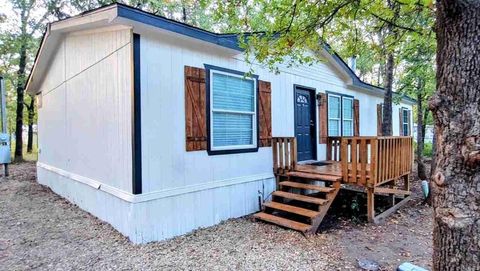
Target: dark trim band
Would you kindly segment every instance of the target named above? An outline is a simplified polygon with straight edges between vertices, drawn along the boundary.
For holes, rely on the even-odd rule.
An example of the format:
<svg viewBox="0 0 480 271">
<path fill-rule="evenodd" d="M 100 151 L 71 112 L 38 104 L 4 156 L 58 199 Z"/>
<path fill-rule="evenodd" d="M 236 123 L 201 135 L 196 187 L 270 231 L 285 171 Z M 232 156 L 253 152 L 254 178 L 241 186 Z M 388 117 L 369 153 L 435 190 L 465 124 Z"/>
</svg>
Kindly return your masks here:
<svg viewBox="0 0 480 271">
<path fill-rule="evenodd" d="M 132 170 L 133 168 L 132 177 L 132 194 L 142 194 L 142 161 L 141 138 L 141 91 L 140 68 L 140 35 L 133 33 L 133 55 L 134 81 L 132 115 L 132 125 L 133 129 L 132 134 Z"/>
</svg>

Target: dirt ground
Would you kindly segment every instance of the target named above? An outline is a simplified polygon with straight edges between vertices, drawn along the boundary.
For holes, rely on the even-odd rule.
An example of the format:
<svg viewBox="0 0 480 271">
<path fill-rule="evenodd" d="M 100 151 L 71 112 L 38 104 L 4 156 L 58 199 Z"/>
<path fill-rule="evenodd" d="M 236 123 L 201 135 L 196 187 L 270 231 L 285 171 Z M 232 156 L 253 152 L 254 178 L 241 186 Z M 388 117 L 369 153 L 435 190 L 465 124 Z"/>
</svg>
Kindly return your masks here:
<svg viewBox="0 0 480 271">
<path fill-rule="evenodd" d="M 259 222 L 255 222 L 249 217 L 229 220 L 216 226 L 198 230 L 186 235 L 165 241 L 135 246 L 110 226 L 53 193 L 47 188 L 35 182 L 35 163 L 23 163 L 11 165 L 9 177 L 0 179 L 0 270 L 156 270 L 160 269 L 191 270 L 358 270 L 358 259 L 368 259 L 377 261 L 383 270 L 394 270 L 401 262 L 408 261 L 430 269 L 432 249 L 432 210 L 421 202 L 418 182 L 413 182 L 414 199 L 381 225 L 368 224 L 354 216 L 330 214 L 342 213 L 331 209 L 320 233 L 307 239 L 299 233 Z M 350 205 L 342 202 L 336 205 L 348 209 Z"/>
</svg>

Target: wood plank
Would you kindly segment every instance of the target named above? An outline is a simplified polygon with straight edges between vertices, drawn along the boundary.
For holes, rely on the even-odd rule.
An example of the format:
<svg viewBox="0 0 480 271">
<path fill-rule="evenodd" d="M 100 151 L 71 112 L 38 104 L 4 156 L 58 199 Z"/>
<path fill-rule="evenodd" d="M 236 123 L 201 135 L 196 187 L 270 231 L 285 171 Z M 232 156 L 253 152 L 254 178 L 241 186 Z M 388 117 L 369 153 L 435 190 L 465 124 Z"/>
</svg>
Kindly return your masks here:
<svg viewBox="0 0 480 271">
<path fill-rule="evenodd" d="M 271 208 L 273 209 L 291 213 L 310 218 L 312 218 L 316 217 L 319 213 L 319 212 L 307 209 L 294 206 L 286 204 L 275 202 L 266 202 L 264 205 L 265 208 Z"/>
<path fill-rule="evenodd" d="M 290 156 L 289 151 L 290 153 L 290 146 L 291 138 L 285 138 L 284 141 L 284 158 L 285 168 L 287 172 L 291 170 L 290 165 L 291 165 Z"/>
<path fill-rule="evenodd" d="M 367 217 L 369 222 L 373 222 L 374 221 L 375 213 L 375 209 L 374 205 L 375 201 L 374 199 L 375 195 L 374 196 L 373 188 L 368 188 L 367 191 Z"/>
<path fill-rule="evenodd" d="M 390 208 L 378 215 L 374 217 L 373 222 L 377 224 L 380 223 L 386 218 L 392 214 L 401 207 L 405 205 L 411 198 L 412 197 L 408 196 Z"/>
<path fill-rule="evenodd" d="M 367 181 L 366 180 L 366 165 L 368 161 L 368 152 L 366 139 L 360 139 L 360 151 L 359 149 L 360 157 L 360 182 L 362 185 L 366 185 Z"/>
<path fill-rule="evenodd" d="M 356 138 L 354 138 L 352 139 L 351 148 L 351 156 L 352 172 L 351 176 L 353 177 L 352 180 L 353 183 L 358 184 L 357 173 L 357 142 Z"/>
<path fill-rule="evenodd" d="M 341 181 L 342 178 L 338 176 L 330 175 L 326 175 L 310 173 L 296 171 L 292 171 L 292 172 L 287 173 L 288 176 L 302 178 L 314 180 L 331 181 Z"/>
<path fill-rule="evenodd" d="M 291 220 L 284 218 L 265 213 L 263 212 L 259 212 L 261 213 L 255 213 L 253 217 L 257 219 L 272 223 L 278 225 L 295 230 L 302 232 L 306 232 L 310 230 L 310 225 Z"/>
<path fill-rule="evenodd" d="M 280 182 L 280 186 L 283 186 L 295 188 L 310 190 L 327 193 L 333 192 L 336 189 L 327 187 L 323 187 L 316 185 L 306 184 L 302 183 L 287 181 L 283 181 L 285 182 Z"/>
<path fill-rule="evenodd" d="M 297 164 L 297 142 L 295 137 L 293 137 L 291 143 L 291 155 L 292 169 L 295 169 Z"/>
<path fill-rule="evenodd" d="M 410 195 L 411 193 L 412 192 L 398 189 L 390 188 L 376 187 L 374 190 L 375 193 L 395 194 L 398 195 Z"/>
<path fill-rule="evenodd" d="M 272 143 L 273 161 L 273 167 L 274 173 L 278 173 L 278 139 L 276 138 L 272 138 Z"/>
<path fill-rule="evenodd" d="M 377 183 L 378 179 L 378 159 L 378 139 L 373 139 L 375 140 L 371 140 L 371 159 L 370 174 L 371 178 L 370 181 L 370 185 L 373 186 Z"/>
<path fill-rule="evenodd" d="M 341 149 L 340 147 L 341 153 L 341 164 L 343 179 L 343 181 L 348 183 L 349 182 L 348 175 L 348 139 L 344 138 L 342 138 L 341 141 Z"/>
<path fill-rule="evenodd" d="M 279 168 L 281 173 L 285 173 L 284 168 L 285 170 L 284 161 L 284 156 L 283 152 L 284 148 L 284 139 L 282 138 L 280 138 L 278 139 L 279 143 Z"/>
<path fill-rule="evenodd" d="M 327 204 L 328 200 L 318 198 L 304 195 L 297 194 L 281 191 L 276 191 L 271 195 L 293 200 L 294 200 L 311 203 L 321 205 Z"/>
</svg>

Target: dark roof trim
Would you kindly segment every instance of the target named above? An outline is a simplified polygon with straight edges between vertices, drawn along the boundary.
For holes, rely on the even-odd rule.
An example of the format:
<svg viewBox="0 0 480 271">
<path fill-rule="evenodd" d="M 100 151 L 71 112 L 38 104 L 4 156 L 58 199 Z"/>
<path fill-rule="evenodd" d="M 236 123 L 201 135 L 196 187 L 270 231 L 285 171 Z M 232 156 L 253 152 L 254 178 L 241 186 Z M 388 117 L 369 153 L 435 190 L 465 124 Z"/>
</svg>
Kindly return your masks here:
<svg viewBox="0 0 480 271">
<path fill-rule="evenodd" d="M 117 10 L 117 16 L 123 18 L 146 24 L 155 27 L 183 35 L 200 40 L 218 45 L 227 48 L 239 51 L 244 51 L 239 45 L 239 39 L 241 34 L 237 33 L 221 34 L 209 31 L 187 24 L 183 23 L 144 11 L 140 9 L 119 3 L 115 3 L 109 5 L 97 8 L 72 17 L 70 18 L 81 17 L 98 10 L 116 6 Z M 369 90 L 373 92 L 377 92 L 379 95 L 383 95 L 384 89 L 380 87 L 369 84 L 362 81 L 357 76 L 337 53 L 334 52 L 329 45 L 325 43 L 324 46 L 325 50 L 331 55 L 333 59 L 349 76 L 352 80 L 352 85 L 358 87 Z M 407 96 L 403 95 L 403 100 L 414 103 L 417 101 Z M 252 33 L 241 33 L 246 36 L 263 32 L 254 32 Z M 28 84 L 31 74 L 30 72 L 27 82 Z M 37 52 L 37 57 L 41 47 Z M 45 37 L 45 34 L 42 38 L 42 41 Z"/>
<path fill-rule="evenodd" d="M 220 34 L 208 31 L 186 24 L 182 23 L 156 15 L 128 6 L 122 4 L 118 4 L 118 17 L 124 18 L 139 22 L 173 32 L 211 43 L 235 50 L 242 51 L 244 50 L 239 46 L 238 34 Z"/>
<path fill-rule="evenodd" d="M 118 16 L 170 31 L 204 41 L 235 50 L 242 51 L 244 50 L 239 46 L 239 38 L 240 34 L 236 33 L 232 34 L 220 34 L 212 32 L 193 26 L 173 20 L 122 4 L 117 4 L 118 8 Z M 325 50 L 329 53 L 336 62 L 350 77 L 353 85 L 362 88 L 384 95 L 384 89 L 380 87 L 369 84 L 362 81 L 358 77 L 345 62 L 326 42 L 324 45 Z M 416 101 L 407 96 L 402 98 L 414 103 Z M 253 33 L 241 33 L 245 35 L 250 35 Z"/>
<path fill-rule="evenodd" d="M 352 85 L 373 91 L 383 95 L 385 91 L 384 88 L 367 83 L 361 80 L 342 58 L 327 44 L 325 42 L 324 46 L 325 50 L 329 53 L 337 64 L 351 77 L 352 81 Z M 401 95 L 404 100 L 414 103 L 417 101 L 405 95 L 399 94 L 397 92 L 397 95 Z"/>
</svg>

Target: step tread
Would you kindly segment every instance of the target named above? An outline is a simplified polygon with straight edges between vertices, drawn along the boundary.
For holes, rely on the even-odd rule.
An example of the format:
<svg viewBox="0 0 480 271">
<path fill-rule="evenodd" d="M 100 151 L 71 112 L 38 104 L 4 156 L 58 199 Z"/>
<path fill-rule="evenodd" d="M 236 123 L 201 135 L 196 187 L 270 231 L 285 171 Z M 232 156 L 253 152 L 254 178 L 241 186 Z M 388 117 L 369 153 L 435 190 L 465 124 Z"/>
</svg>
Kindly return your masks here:
<svg viewBox="0 0 480 271">
<path fill-rule="evenodd" d="M 272 195 L 277 196 L 293 200 L 297 200 L 299 201 L 311 203 L 315 204 L 322 205 L 326 204 L 328 201 L 329 200 L 317 198 L 309 196 L 292 193 L 287 192 L 283 191 L 276 191 L 272 193 L 274 194 Z"/>
<path fill-rule="evenodd" d="M 319 212 L 303 208 L 290 205 L 276 202 L 267 202 L 263 205 L 266 207 L 291 213 L 303 216 L 310 218 L 313 218 L 319 215 Z"/>
<path fill-rule="evenodd" d="M 321 174 L 309 173 L 297 171 L 291 171 L 286 174 L 289 176 L 315 180 L 332 181 L 341 181 L 342 177 L 338 176 Z"/>
<path fill-rule="evenodd" d="M 285 186 L 302 189 L 313 190 L 320 192 L 329 193 L 335 191 L 335 188 L 318 186 L 318 185 L 307 184 L 295 182 L 287 181 L 283 181 L 285 182 L 279 182 L 280 186 Z"/>
<path fill-rule="evenodd" d="M 306 232 L 310 230 L 310 225 L 291 220 L 273 215 L 262 212 L 260 212 L 255 214 L 254 215 L 255 218 L 261 220 L 275 224 L 288 228 L 302 232 Z"/>
</svg>

